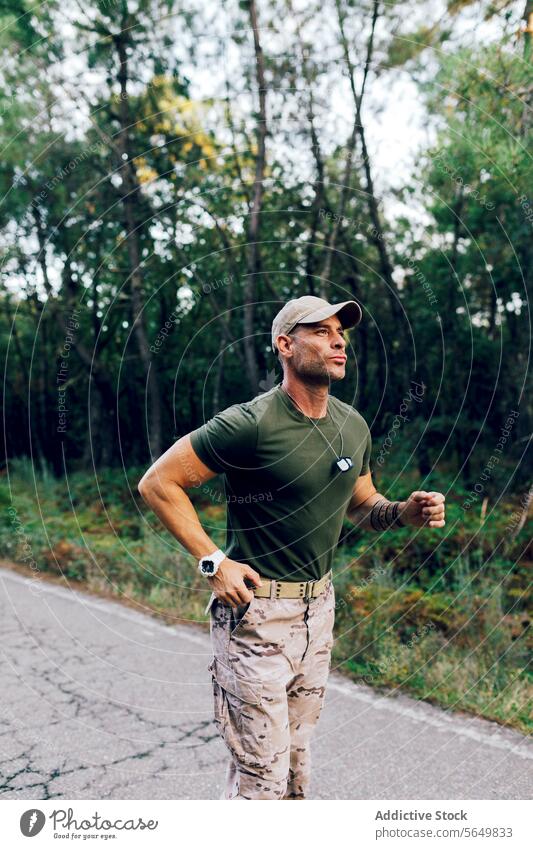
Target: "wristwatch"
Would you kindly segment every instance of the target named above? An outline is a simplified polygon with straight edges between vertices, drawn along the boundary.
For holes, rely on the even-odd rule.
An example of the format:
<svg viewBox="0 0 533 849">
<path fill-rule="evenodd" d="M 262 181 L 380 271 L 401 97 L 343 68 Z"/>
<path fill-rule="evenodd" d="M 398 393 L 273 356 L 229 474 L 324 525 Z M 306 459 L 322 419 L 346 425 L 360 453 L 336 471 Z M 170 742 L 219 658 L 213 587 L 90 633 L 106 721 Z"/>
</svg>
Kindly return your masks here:
<svg viewBox="0 0 533 849">
<path fill-rule="evenodd" d="M 210 555 L 201 558 L 198 564 L 198 568 L 201 574 L 207 577 L 210 577 L 216 574 L 220 565 L 225 558 L 226 560 L 226 555 L 222 550 L 218 549 Z"/>
</svg>

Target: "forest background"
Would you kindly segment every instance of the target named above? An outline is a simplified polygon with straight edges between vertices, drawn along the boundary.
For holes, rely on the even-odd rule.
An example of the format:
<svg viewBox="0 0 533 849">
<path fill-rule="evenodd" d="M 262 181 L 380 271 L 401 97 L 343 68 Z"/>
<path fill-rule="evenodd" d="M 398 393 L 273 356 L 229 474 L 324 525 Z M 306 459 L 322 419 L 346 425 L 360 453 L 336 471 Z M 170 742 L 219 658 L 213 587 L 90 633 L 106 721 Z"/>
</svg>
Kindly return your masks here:
<svg viewBox="0 0 533 849">
<path fill-rule="evenodd" d="M 400 687 L 429 700 L 472 711 L 525 730 L 529 726 L 531 686 L 527 671 L 530 624 L 533 390 L 530 366 L 533 210 L 531 157 L 533 4 L 529 2 L 392 2 L 341 0 L 251 0 L 190 4 L 177 0 L 54 0 L 34 7 L 26 0 L 0 0 L 0 199 L 0 347 L 4 364 L 3 411 L 5 454 L 0 477 L 0 549 L 8 563 L 146 606 L 173 620 L 201 620 L 206 598 L 193 561 L 145 508 L 135 486 L 149 464 L 177 439 L 222 409 L 272 387 L 281 375 L 269 341 L 271 318 L 286 300 L 309 292 L 336 301 L 357 298 L 365 319 L 350 335 L 348 377 L 331 390 L 363 414 L 374 438 L 371 468 L 379 492 L 402 499 L 414 489 L 438 489 L 446 494 L 447 524 L 444 530 L 371 534 L 346 523 L 335 564 L 338 595 L 336 665 L 373 686 Z M 224 495 L 218 483 L 193 494 L 203 523 L 224 543 Z"/>
</svg>

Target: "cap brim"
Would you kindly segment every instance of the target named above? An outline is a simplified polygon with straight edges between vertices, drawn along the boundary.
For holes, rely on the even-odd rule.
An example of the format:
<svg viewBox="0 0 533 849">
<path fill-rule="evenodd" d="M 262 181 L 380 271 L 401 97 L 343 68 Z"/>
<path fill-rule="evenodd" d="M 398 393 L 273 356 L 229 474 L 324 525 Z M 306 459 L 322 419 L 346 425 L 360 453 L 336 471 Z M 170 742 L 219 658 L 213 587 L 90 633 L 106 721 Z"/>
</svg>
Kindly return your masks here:
<svg viewBox="0 0 533 849">
<path fill-rule="evenodd" d="M 337 304 L 331 304 L 326 307 L 320 308 L 312 312 L 304 318 L 299 319 L 298 324 L 315 323 L 335 315 L 339 315 L 338 316 L 343 328 L 350 328 L 359 324 L 362 319 L 362 309 L 356 301 L 351 300 Z"/>
</svg>

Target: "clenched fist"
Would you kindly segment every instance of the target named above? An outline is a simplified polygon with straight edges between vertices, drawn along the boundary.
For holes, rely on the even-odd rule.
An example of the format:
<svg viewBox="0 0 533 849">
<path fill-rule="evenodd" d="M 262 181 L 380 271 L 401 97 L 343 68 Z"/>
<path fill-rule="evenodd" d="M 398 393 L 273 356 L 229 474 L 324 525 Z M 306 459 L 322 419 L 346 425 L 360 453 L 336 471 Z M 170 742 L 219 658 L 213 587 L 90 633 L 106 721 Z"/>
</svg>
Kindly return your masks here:
<svg viewBox="0 0 533 849">
<path fill-rule="evenodd" d="M 445 526 L 445 497 L 442 493 L 436 492 L 414 491 L 405 502 L 401 502 L 399 514 L 400 518 L 403 523 L 419 527 L 428 527 L 435 528 Z"/>
</svg>

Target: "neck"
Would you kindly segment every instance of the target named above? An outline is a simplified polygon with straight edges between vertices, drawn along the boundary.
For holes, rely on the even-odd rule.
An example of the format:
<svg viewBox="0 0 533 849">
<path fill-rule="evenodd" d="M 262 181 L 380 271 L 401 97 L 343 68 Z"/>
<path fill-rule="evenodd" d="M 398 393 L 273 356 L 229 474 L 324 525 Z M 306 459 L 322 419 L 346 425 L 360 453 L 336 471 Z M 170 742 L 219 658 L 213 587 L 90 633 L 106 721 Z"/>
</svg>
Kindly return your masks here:
<svg viewBox="0 0 533 849">
<path fill-rule="evenodd" d="M 298 406 L 304 414 L 312 418 L 321 418 L 327 415 L 328 400 L 329 394 L 327 384 L 309 384 L 303 382 L 293 375 L 285 373 L 281 386 L 296 402 Z"/>
</svg>

